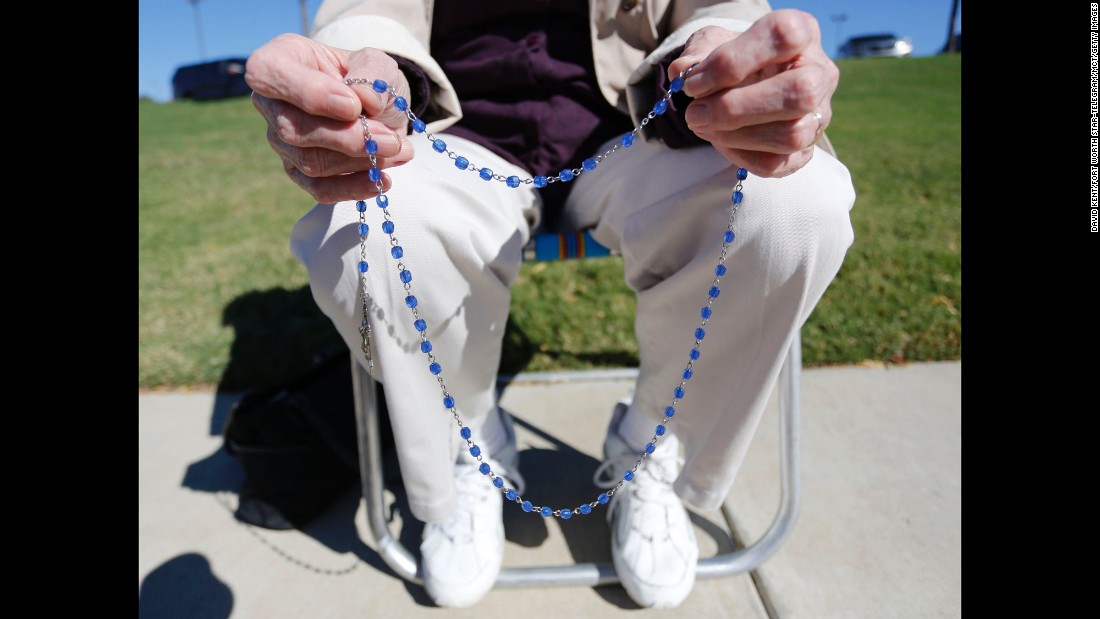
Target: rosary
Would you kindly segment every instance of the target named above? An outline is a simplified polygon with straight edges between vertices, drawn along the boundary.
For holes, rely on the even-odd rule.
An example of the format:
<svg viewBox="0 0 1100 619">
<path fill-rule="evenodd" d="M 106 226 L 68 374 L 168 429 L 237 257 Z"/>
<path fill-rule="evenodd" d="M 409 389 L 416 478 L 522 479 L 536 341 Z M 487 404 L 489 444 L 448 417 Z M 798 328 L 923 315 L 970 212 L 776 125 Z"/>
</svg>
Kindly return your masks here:
<svg viewBox="0 0 1100 619">
<path fill-rule="evenodd" d="M 654 435 L 632 467 L 625 472 L 617 484 L 591 501 L 570 509 L 535 505 L 518 494 L 516 490 L 506 486 L 505 479 L 495 473 L 458 413 L 456 400 L 448 391 L 443 378 L 443 369 L 434 356 L 427 323 L 420 315 L 418 300 L 412 293 L 412 273 L 402 261 L 404 250 L 394 235 L 395 227 L 389 208 L 389 197 L 384 193 L 377 161 L 378 145 L 373 139 L 365 116 L 361 116 L 365 142 L 364 147 L 372 166 L 367 175 L 379 192 L 374 202 L 383 212 L 382 231 L 388 236 L 399 277 L 406 292 L 405 303 L 412 315 L 414 327 L 420 334 L 420 349 L 429 362 L 428 371 L 434 376 L 442 391 L 442 404 L 458 425 L 460 435 L 466 442 L 470 456 L 480 463 L 479 470 L 509 501 L 517 503 L 526 512 L 567 520 L 576 515 L 587 515 L 600 505 L 608 503 L 615 492 L 634 479 L 635 474 L 646 458 L 655 451 L 657 444 L 676 412 L 675 405 L 685 396 L 685 387 L 694 374 L 693 365 L 699 359 L 701 344 L 706 335 L 706 326 L 712 315 L 712 306 L 720 293 L 719 282 L 727 271 L 725 263 L 729 246 L 734 241 L 733 218 L 743 199 L 742 182 L 748 175 L 746 168 L 738 168 L 728 223 L 722 237 L 721 251 L 707 293 L 706 303 L 700 310 L 700 322 L 693 332 L 694 343 L 688 354 L 688 361 L 673 392 L 673 398 L 664 411 L 664 419 L 655 427 Z M 476 171 L 482 180 L 502 182 L 513 189 L 528 183 L 539 189 L 556 182 L 567 183 L 583 173 L 594 171 L 600 162 L 621 149 L 629 148 L 645 125 L 667 111 L 671 97 L 683 88 L 683 79 L 693 70 L 692 66 L 673 79 L 664 95 L 633 130 L 625 134 L 610 149 L 594 157 L 583 160 L 580 168 L 565 168 L 554 176 L 536 176 L 524 179 L 494 173 L 491 169 L 474 165 L 468 159 L 449 150 L 445 142 L 429 132 L 425 134 L 434 151 L 448 156 L 460 171 Z M 362 347 L 369 371 L 374 370 L 370 349 L 371 327 L 368 318 L 366 243 L 369 227 L 366 221 L 367 201 L 359 200 L 355 203 L 359 214 L 360 258 L 358 265 L 363 316 L 360 328 Z M 344 84 L 369 84 L 379 94 L 390 93 L 393 107 L 407 115 L 415 133 L 426 133 L 426 124 L 409 109 L 408 101 L 383 80 L 347 79 Z"/>
</svg>

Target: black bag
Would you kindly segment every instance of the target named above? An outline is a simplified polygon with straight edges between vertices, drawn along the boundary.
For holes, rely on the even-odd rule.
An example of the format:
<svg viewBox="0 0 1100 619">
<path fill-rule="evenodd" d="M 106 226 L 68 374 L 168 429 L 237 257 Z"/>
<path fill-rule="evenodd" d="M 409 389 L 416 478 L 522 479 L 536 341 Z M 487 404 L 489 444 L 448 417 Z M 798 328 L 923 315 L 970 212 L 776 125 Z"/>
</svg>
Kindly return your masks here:
<svg viewBox="0 0 1100 619">
<path fill-rule="evenodd" d="M 247 393 L 231 407 L 224 431 L 224 444 L 227 452 L 237 457 L 244 471 L 245 480 L 240 492 L 236 519 L 270 529 L 300 528 L 326 509 L 353 483 L 359 480 L 358 450 L 351 371 L 348 353 L 343 351 L 326 356 L 298 378 Z"/>
</svg>

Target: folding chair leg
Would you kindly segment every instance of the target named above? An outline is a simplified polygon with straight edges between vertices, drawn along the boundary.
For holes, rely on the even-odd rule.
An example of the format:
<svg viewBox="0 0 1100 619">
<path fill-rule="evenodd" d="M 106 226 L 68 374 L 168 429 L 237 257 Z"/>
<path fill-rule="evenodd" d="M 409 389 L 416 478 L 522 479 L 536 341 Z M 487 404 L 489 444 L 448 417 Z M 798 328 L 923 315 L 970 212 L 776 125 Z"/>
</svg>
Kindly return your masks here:
<svg viewBox="0 0 1100 619">
<path fill-rule="evenodd" d="M 780 375 L 780 432 L 781 488 L 780 505 L 771 525 L 761 538 L 747 547 L 698 561 L 697 579 L 716 578 L 753 570 L 775 553 L 792 533 L 801 500 L 801 390 L 801 334 L 795 333 Z M 367 520 L 378 551 L 387 565 L 406 581 L 423 584 L 416 559 L 391 533 L 386 522 L 383 493 L 379 414 L 376 386 L 352 353 L 351 361 L 360 452 L 360 469 Z M 501 587 L 569 585 L 594 586 L 621 582 L 611 563 L 580 563 L 571 565 L 502 569 L 494 586 Z M 725 505 L 721 510 L 732 530 L 732 514 Z"/>
</svg>

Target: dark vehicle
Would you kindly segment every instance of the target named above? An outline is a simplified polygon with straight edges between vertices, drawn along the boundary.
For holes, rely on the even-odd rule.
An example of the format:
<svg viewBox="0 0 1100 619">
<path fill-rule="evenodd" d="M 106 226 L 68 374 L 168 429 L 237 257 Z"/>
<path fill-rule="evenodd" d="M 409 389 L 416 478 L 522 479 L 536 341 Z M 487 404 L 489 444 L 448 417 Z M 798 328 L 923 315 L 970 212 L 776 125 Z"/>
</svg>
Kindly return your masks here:
<svg viewBox="0 0 1100 619">
<path fill-rule="evenodd" d="M 210 100 L 251 95 L 251 90 L 244 80 L 246 58 L 230 58 L 179 67 L 172 78 L 173 96 L 177 99 Z"/>
<path fill-rule="evenodd" d="M 869 57 L 910 57 L 913 51 L 912 40 L 908 37 L 900 38 L 890 33 L 858 36 L 849 39 L 838 49 L 840 58 Z"/>
</svg>

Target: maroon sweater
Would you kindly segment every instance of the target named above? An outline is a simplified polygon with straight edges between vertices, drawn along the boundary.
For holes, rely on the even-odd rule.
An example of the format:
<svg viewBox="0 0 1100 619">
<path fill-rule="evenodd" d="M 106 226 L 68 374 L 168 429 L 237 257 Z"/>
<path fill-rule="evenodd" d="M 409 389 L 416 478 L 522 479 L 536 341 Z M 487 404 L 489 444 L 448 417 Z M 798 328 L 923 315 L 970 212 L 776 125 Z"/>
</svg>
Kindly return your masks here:
<svg viewBox="0 0 1100 619">
<path fill-rule="evenodd" d="M 566 167 L 579 167 L 582 159 L 595 155 L 600 144 L 633 129 L 630 119 L 605 101 L 596 82 L 589 32 L 589 13 L 587 0 L 458 1 L 436 0 L 430 51 L 454 86 L 463 110 L 463 118 L 446 131 L 478 143 L 533 174 L 554 175 Z M 686 99 L 679 92 L 668 112 L 649 125 L 673 148 L 703 143 L 688 130 L 682 118 Z M 424 112 L 431 88 L 425 74 L 407 60 L 397 59 L 409 77 L 416 113 Z M 544 201 L 544 222 L 551 228 L 572 184 L 554 183 L 541 190 Z M 654 86 L 654 102 L 667 86 L 666 65 L 678 56 L 679 49 L 667 57 Z"/>
</svg>

